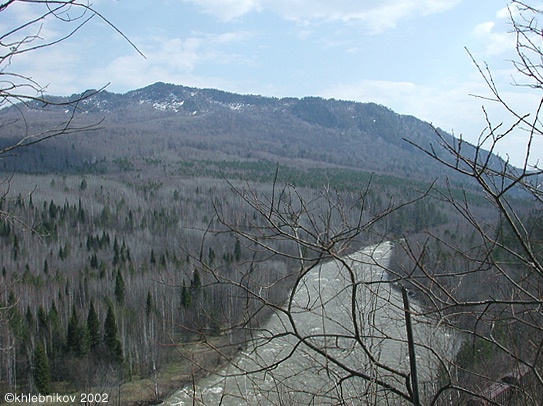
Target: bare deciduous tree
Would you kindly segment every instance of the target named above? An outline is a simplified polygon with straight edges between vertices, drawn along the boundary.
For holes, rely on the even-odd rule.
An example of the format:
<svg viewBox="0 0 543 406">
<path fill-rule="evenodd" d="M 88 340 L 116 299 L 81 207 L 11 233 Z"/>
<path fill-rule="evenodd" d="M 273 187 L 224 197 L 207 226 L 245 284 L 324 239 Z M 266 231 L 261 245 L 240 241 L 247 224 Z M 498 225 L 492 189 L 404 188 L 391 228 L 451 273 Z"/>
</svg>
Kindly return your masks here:
<svg viewBox="0 0 543 406">
<path fill-rule="evenodd" d="M 472 401 L 519 404 L 539 404 L 543 387 L 542 362 L 543 324 L 542 303 L 543 273 L 541 243 L 542 207 L 541 178 L 542 172 L 538 157 L 534 156 L 533 144 L 543 136 L 543 129 L 540 118 L 543 96 L 530 112 L 518 111 L 497 86 L 489 67 L 477 61 L 469 54 L 490 91 L 490 96 L 480 97 L 484 102 L 498 104 L 503 113 L 497 125 L 483 108 L 488 125 L 473 148 L 461 139 L 452 142 L 436 130 L 444 155 L 432 149 L 423 149 L 432 159 L 476 182 L 480 190 L 493 207 L 494 216 L 483 218 L 467 199 L 458 198 L 450 189 L 441 196 L 465 221 L 464 237 L 456 240 L 433 234 L 421 245 L 406 242 L 405 249 L 419 275 L 418 280 L 412 280 L 439 317 L 459 330 L 464 341 L 461 350 L 451 368 L 457 373 L 447 377 L 443 391 L 435 394 L 434 403 L 447 392 L 459 402 Z M 518 74 L 514 84 L 540 92 L 543 83 L 541 61 L 543 56 L 541 20 L 542 10 L 539 2 L 512 0 L 509 6 L 512 34 L 516 36 L 516 59 L 512 62 Z M 492 155 L 507 139 L 521 135 L 526 139 L 523 165 L 514 167 L 508 160 L 498 160 Z M 431 241 L 441 248 L 442 264 L 421 255 L 430 245 Z M 447 272 L 435 270 L 442 266 L 449 267 Z M 463 269 L 455 268 L 454 262 L 462 264 Z M 476 236 L 470 242 L 466 235 Z"/>
<path fill-rule="evenodd" d="M 86 91 L 79 95 L 64 99 L 47 97 L 46 90 L 47 86 L 37 81 L 30 76 L 13 70 L 13 63 L 23 56 L 34 53 L 44 48 L 54 47 L 60 43 L 68 40 L 93 19 L 99 19 L 108 25 L 131 45 L 138 52 L 137 47 L 112 23 L 95 9 L 88 0 L 8 0 L 0 3 L 0 15 L 2 19 L 2 32 L 0 32 L 0 109 L 11 108 L 13 114 L 6 114 L 0 124 L 3 134 L 0 140 L 0 160 L 10 157 L 19 149 L 31 146 L 55 137 L 94 130 L 99 126 L 100 122 L 79 121 L 77 116 L 81 109 L 81 103 L 101 90 Z M 10 317 L 10 312 L 15 309 L 15 302 L 8 302 L 8 292 L 10 287 L 4 286 L 0 291 L 0 323 L 4 331 L 0 345 L 0 351 L 8 372 L 8 384 L 10 388 L 15 388 L 17 356 L 15 349 L 16 338 L 7 327 Z M 58 122 L 52 122 L 50 127 L 36 130 L 28 116 L 28 109 L 45 109 L 53 106 L 65 108 L 65 118 Z M 5 200 L 9 198 L 11 178 L 7 177 L 0 183 L 0 221 L 25 229 L 28 225 L 2 208 Z M 58 22 L 58 30 L 45 30 L 46 25 Z M 17 129 L 10 132 L 15 136 L 6 135 L 14 124 L 19 124 L 16 128 L 24 128 L 20 133 Z"/>
<path fill-rule="evenodd" d="M 45 96 L 47 85 L 39 83 L 30 76 L 11 70 L 13 62 L 23 55 L 35 52 L 41 49 L 54 46 L 69 39 L 93 19 L 99 19 L 104 22 L 125 39 L 137 52 L 141 53 L 133 43 L 112 23 L 95 9 L 89 1 L 65 0 L 9 0 L 0 5 L 0 12 L 8 24 L 0 35 L 0 108 L 13 106 L 20 111 L 20 119 L 24 121 L 24 108 L 30 105 L 36 108 L 42 108 L 53 105 L 63 106 L 71 111 L 63 122 L 38 133 L 24 133 L 12 144 L 3 146 L 0 150 L 0 157 L 4 158 L 6 154 L 17 148 L 29 146 L 60 135 L 93 129 L 98 124 L 78 126 L 75 122 L 75 116 L 82 101 L 102 90 L 87 91 L 68 100 L 56 101 Z M 46 35 L 42 33 L 44 26 L 52 23 L 57 23 L 61 26 L 58 32 L 49 31 Z M 21 22 L 20 18 L 15 18 L 18 11 L 25 11 L 26 20 Z M 5 127 L 13 123 L 3 122 L 1 127 Z M 24 6 L 24 10 L 17 9 Z"/>
<path fill-rule="evenodd" d="M 247 206 L 246 215 L 239 217 L 217 202 L 216 211 L 220 224 L 241 240 L 245 250 L 254 252 L 248 264 L 238 264 L 233 277 L 212 265 L 201 255 L 192 260 L 199 260 L 207 289 L 216 284 L 233 286 L 231 293 L 236 299 L 245 298 L 246 311 L 229 324 L 248 329 L 248 341 L 239 343 L 245 349 L 236 361 L 220 373 L 225 379 L 205 384 L 222 387 L 220 396 L 228 404 L 238 398 L 249 400 L 258 398 L 270 404 L 310 403 L 329 404 L 356 403 L 363 398 L 373 402 L 418 403 L 417 379 L 413 379 L 409 356 L 410 349 L 426 355 L 421 362 L 418 377 L 425 392 L 429 391 L 441 368 L 445 368 L 454 346 L 441 339 L 440 345 L 431 346 L 445 333 L 430 322 L 416 305 L 409 309 L 402 300 L 399 286 L 389 279 L 388 268 L 392 243 L 384 239 L 382 232 L 384 225 L 379 223 L 395 212 L 424 199 L 427 193 L 379 209 L 370 205 L 371 184 L 361 193 L 339 193 L 327 188 L 320 193 L 299 189 L 291 185 L 275 186 L 269 194 L 260 194 L 250 187 L 236 189 Z M 292 272 L 283 272 L 284 277 L 278 280 L 270 276 L 277 258 L 285 259 Z M 215 401 L 216 392 L 204 390 L 203 394 L 187 391 L 183 395 L 199 399 L 204 404 Z M 405 314 L 417 313 L 414 330 L 416 339 L 409 340 L 405 325 Z M 270 321 L 265 324 L 257 323 L 255 313 L 270 312 Z"/>
<path fill-rule="evenodd" d="M 46 48 L 51 47 L 68 40 L 94 19 L 99 19 L 104 22 L 122 37 L 138 52 L 143 56 L 134 44 L 111 22 L 96 10 L 88 0 L 9 0 L 0 4 L 0 13 L 4 22 L 4 32 L 0 33 L 0 108 L 12 107 L 15 111 L 0 124 L 0 128 L 6 129 L 18 122 L 22 122 L 24 131 L 13 138 L 0 140 L 0 159 L 5 159 L 17 149 L 33 145 L 58 136 L 95 130 L 99 127 L 100 122 L 89 123 L 77 120 L 77 115 L 81 110 L 81 103 L 103 89 L 89 90 L 73 97 L 61 100 L 45 96 L 47 85 L 38 82 L 30 76 L 12 70 L 12 64 L 22 56 Z M 49 128 L 33 130 L 26 118 L 26 108 L 43 109 L 49 106 L 62 106 L 68 113 L 62 121 L 52 124 Z M 46 35 L 42 32 L 45 26 L 57 22 L 61 28 L 57 31 L 49 30 Z M 0 212 L 0 219 L 5 220 L 9 218 L 8 213 Z M 18 11 L 25 16 L 24 22 L 18 18 Z"/>
<path fill-rule="evenodd" d="M 205 384 L 221 390 L 204 392 L 185 391 L 193 400 L 205 403 L 213 393 L 227 403 L 240 399 L 260 401 L 269 404 L 358 404 L 362 398 L 368 404 L 420 403 L 427 404 L 540 404 L 543 387 L 543 248 L 542 170 L 532 153 L 534 140 L 543 136 L 541 120 L 542 97 L 532 113 L 518 112 L 497 87 L 489 68 L 472 58 L 492 95 L 480 98 L 486 103 L 497 103 L 511 119 L 512 125 L 494 124 L 483 108 L 488 126 L 474 146 L 435 130 L 440 144 L 429 148 L 418 146 L 432 159 L 472 180 L 493 210 L 479 208 L 465 190 L 460 192 L 447 184 L 431 195 L 448 205 L 456 219 L 447 229 L 437 228 L 397 240 L 393 250 L 400 259 L 393 267 L 386 252 L 393 244 L 377 237 L 378 224 L 417 199 L 373 212 L 366 194 L 346 196 L 325 191 L 320 197 L 310 196 L 289 185 L 263 197 L 248 189 L 237 189 L 258 221 L 226 216 L 218 204 L 218 217 L 227 230 L 236 234 L 255 254 L 252 263 L 238 270 L 244 276 L 234 280 L 202 261 L 207 283 L 231 284 L 237 297 L 244 297 L 251 308 L 240 320 L 253 333 L 241 357 L 221 372 L 224 378 Z M 512 0 L 509 6 L 512 30 L 516 38 L 517 59 L 513 63 L 521 78 L 515 83 L 539 92 L 543 85 L 541 10 L 538 2 Z M 267 281 L 262 276 L 276 257 L 288 258 L 296 270 L 285 277 L 289 289 L 282 300 L 270 300 L 266 294 L 276 281 Z M 501 143 L 518 133 L 527 135 L 524 164 L 518 167 L 493 155 Z M 265 326 L 251 324 L 253 313 L 265 309 L 274 314 Z M 409 344 L 420 364 L 415 381 L 406 358 Z M 413 343 L 409 342 L 404 326 L 408 314 L 415 319 Z M 417 301 L 408 309 L 396 288 L 413 293 Z M 365 243 L 369 248 L 357 251 Z"/>
</svg>

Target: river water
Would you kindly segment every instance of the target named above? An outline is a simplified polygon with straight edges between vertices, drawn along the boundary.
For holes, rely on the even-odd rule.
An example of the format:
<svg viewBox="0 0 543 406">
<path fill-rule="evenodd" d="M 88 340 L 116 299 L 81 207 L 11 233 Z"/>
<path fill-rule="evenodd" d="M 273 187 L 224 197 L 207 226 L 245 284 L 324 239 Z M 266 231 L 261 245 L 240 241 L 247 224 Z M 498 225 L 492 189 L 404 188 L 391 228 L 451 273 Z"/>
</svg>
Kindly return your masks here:
<svg viewBox="0 0 543 406">
<path fill-rule="evenodd" d="M 389 241 L 363 249 L 341 261 L 330 261 L 308 272 L 294 294 L 289 318 L 282 312 L 275 313 L 245 351 L 239 353 L 233 362 L 218 372 L 199 381 L 195 388 L 189 387 L 182 388 L 165 401 L 164 405 L 319 405 L 402 404 L 406 402 L 392 390 L 383 390 L 383 383 L 404 392 L 406 379 L 397 374 L 409 372 L 409 360 L 401 292 L 388 283 L 386 270 L 393 245 Z M 454 355 L 458 343 L 448 331 L 417 315 L 418 307 L 412 302 L 418 374 L 422 398 L 430 390 L 438 372 L 438 357 Z M 372 379 L 353 377 L 350 371 L 361 371 Z M 353 301 L 354 286 L 357 293 Z"/>
</svg>

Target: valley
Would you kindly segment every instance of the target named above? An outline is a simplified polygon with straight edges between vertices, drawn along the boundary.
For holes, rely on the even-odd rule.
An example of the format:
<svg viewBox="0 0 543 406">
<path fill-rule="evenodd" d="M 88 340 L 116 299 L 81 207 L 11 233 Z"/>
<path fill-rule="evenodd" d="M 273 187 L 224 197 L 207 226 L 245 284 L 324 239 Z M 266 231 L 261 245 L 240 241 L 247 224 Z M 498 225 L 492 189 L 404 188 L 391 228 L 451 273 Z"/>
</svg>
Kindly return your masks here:
<svg viewBox="0 0 543 406">
<path fill-rule="evenodd" d="M 149 404 L 159 402 L 176 390 L 232 362 L 236 354 L 254 345 L 253 338 L 279 309 L 292 319 L 301 309 L 289 307 L 298 288 L 305 285 L 303 275 L 371 245 L 391 241 L 395 245 L 385 266 L 387 281 L 347 281 L 328 301 L 341 300 L 354 327 L 341 335 L 327 328 L 323 340 L 299 339 L 294 348 L 307 346 L 310 359 L 332 353 L 346 340 L 364 347 L 364 340 L 406 340 L 363 332 L 364 319 L 356 321 L 358 286 L 408 288 L 421 306 L 417 311 L 433 323 L 466 332 L 494 313 L 484 309 L 484 298 L 511 296 L 510 281 L 530 281 L 523 293 L 534 290 L 525 267 L 514 262 L 514 250 L 488 246 L 487 234 L 510 242 L 515 236 L 476 181 L 454 170 L 454 156 L 448 156 L 443 141 L 462 146 L 465 155 L 488 158 L 488 171 L 497 171 L 506 164 L 501 159 L 461 142 L 413 117 L 399 115 L 382 106 L 316 98 L 275 99 L 157 83 L 122 95 L 102 92 L 85 99 L 70 116 L 54 97 L 49 106 L 32 105 L 3 109 L 0 115 L 5 124 L 0 139 L 3 147 L 19 139 L 34 140 L 48 128 L 85 128 L 14 150 L 2 158 L 2 222 L 0 228 L 1 283 L 2 287 L 0 389 L 4 392 L 17 390 L 62 393 L 92 390 L 105 391 L 121 404 Z M 461 384 L 475 389 L 481 380 L 469 381 L 493 364 L 509 370 L 512 362 L 495 346 L 488 346 L 490 330 L 482 329 L 460 349 L 461 360 L 452 355 L 440 356 L 429 399 L 463 373 Z M 378 369 L 394 376 L 392 385 L 385 379 L 375 391 L 388 390 L 408 402 L 412 394 L 406 370 L 395 361 L 381 356 L 379 346 L 370 345 L 364 369 L 339 363 L 340 372 L 321 364 L 324 374 L 356 376 L 367 382 L 366 370 Z M 534 241 L 539 239 L 541 216 L 521 189 L 511 188 L 506 197 L 522 219 L 530 219 Z M 500 338 L 513 342 L 511 335 L 529 336 L 530 328 L 500 322 Z M 378 305 L 402 311 L 400 303 L 389 298 Z M 454 385 L 453 397 L 462 401 L 476 390 L 458 391 Z M 431 148 L 444 162 L 429 157 L 421 148 Z M 306 297 L 306 309 L 319 296 Z M 416 342 L 418 348 L 432 348 L 428 343 Z"/>
</svg>

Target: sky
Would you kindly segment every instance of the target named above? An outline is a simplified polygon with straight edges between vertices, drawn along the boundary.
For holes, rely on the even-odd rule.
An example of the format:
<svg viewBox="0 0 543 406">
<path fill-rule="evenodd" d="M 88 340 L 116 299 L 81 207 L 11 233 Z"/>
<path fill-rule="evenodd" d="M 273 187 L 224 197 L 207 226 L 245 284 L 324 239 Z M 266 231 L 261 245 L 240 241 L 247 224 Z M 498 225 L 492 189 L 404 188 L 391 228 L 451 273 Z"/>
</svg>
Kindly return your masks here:
<svg viewBox="0 0 543 406">
<path fill-rule="evenodd" d="M 537 91 L 520 86 L 513 86 L 515 71 L 511 61 L 514 57 L 515 37 L 511 32 L 507 0 L 134 0 L 94 0 L 91 7 L 104 18 L 94 17 L 72 36 L 63 42 L 12 58 L 9 66 L 0 65 L 1 70 L 20 73 L 47 87 L 47 94 L 67 95 L 106 85 L 108 91 L 123 93 L 159 81 L 200 88 L 214 88 L 238 93 L 280 97 L 298 97 L 313 96 L 382 104 L 401 114 L 412 115 L 474 143 L 483 134 L 486 124 L 483 106 L 493 124 L 503 123 L 505 128 L 511 120 L 500 106 L 485 99 L 490 93 L 472 58 L 481 66 L 488 65 L 497 87 L 506 100 L 522 112 L 534 112 L 540 98 Z M 82 15 L 81 9 L 73 8 L 38 27 L 34 25 L 26 29 L 25 35 L 39 35 L 33 44 L 58 39 L 75 26 L 60 21 L 82 17 L 74 23 L 82 22 L 90 13 Z M 16 2 L 0 13 L 0 33 L 4 33 L 39 14 L 35 4 Z M 526 136 L 518 131 L 499 142 L 498 154 L 517 165 L 522 164 L 526 149 Z M 543 154 L 543 141 L 532 146 L 531 162 L 536 163 Z"/>
</svg>

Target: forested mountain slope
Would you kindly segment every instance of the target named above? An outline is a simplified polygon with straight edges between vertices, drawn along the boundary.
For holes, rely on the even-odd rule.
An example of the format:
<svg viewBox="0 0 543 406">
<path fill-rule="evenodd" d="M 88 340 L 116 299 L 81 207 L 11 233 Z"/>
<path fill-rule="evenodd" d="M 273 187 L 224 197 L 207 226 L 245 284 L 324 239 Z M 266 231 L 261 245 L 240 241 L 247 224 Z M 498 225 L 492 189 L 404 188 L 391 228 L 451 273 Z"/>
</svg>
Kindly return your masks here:
<svg viewBox="0 0 543 406">
<path fill-rule="evenodd" d="M 258 328 L 291 289 L 299 266 L 298 255 L 304 260 L 339 255 L 387 239 L 399 241 L 413 235 L 422 240 L 428 233 L 476 244 L 463 217 L 447 205 L 447 196 L 457 195 L 470 201 L 472 213 L 494 225 L 497 216 L 470 184 L 408 142 L 440 150 L 437 131 L 415 117 L 401 116 L 382 106 L 317 98 L 275 99 L 157 83 L 122 95 L 102 91 L 79 102 L 74 117 L 61 98 L 52 97 L 49 104 L 18 105 L 0 111 L 2 146 L 66 125 L 93 130 L 64 135 L 8 153 L 0 163 L 4 172 L 0 186 L 0 211 L 8 214 L 0 225 L 0 299 L 5 311 L 0 313 L 0 348 L 10 349 L 0 352 L 0 391 L 79 392 L 97 388 L 113 394 L 111 400 L 135 405 L 143 399 L 155 402 L 173 389 L 194 380 L 200 371 L 215 367 L 246 344 L 246 334 Z M 431 268 L 440 270 L 449 253 L 432 245 L 429 249 Z M 417 269 L 401 256 L 397 261 L 400 271 Z M 307 240 L 303 250 L 296 240 L 288 239 L 289 230 Z M 473 283 L 474 295 L 487 290 L 487 284 Z M 217 348 L 210 352 L 197 350 L 203 341 Z M 443 190 L 443 178 L 449 177 L 451 190 Z M 257 244 L 264 240 L 269 252 Z M 137 384 L 143 393 L 129 389 Z M 270 219 L 278 223 L 269 229 Z"/>
<path fill-rule="evenodd" d="M 402 116 L 383 106 L 374 104 L 322 99 L 314 97 L 281 99 L 229 93 L 217 90 L 191 88 L 161 83 L 154 84 L 122 95 L 102 91 L 79 103 L 75 122 L 80 125 L 97 124 L 95 131 L 68 136 L 18 152 L 18 160 L 3 160 L 3 169 L 30 172 L 42 172 L 50 170 L 99 171 L 110 169 L 113 162 L 136 165 L 144 159 L 168 165 L 182 161 L 264 161 L 299 167 L 340 167 L 431 181 L 437 176 L 445 175 L 444 168 L 410 143 L 425 147 L 432 145 L 439 151 L 440 147 L 436 131 L 429 124 L 410 116 Z M 1 135 L 3 144 L 18 138 L 22 135 L 38 133 L 52 124 L 65 122 L 71 113 L 63 107 L 37 105 L 19 106 L 1 111 L 1 119 L 10 124 L 5 126 Z M 54 102 L 66 102 L 66 98 L 51 97 Z M 453 138 L 445 134 L 446 139 Z"/>
</svg>

